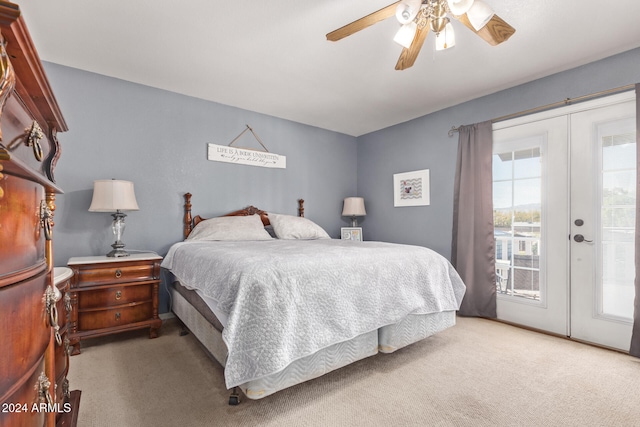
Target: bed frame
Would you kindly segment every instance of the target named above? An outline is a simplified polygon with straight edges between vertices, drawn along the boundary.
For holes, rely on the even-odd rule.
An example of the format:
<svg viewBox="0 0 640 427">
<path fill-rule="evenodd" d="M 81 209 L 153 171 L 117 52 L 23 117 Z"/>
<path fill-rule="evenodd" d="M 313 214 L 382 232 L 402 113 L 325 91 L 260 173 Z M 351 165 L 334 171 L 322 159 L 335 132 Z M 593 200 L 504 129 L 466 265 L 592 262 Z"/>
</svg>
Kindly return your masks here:
<svg viewBox="0 0 640 427">
<path fill-rule="evenodd" d="M 425 315 L 410 315 L 397 324 L 385 326 L 373 331 L 358 336 L 348 341 L 336 344 L 292 363 L 282 371 L 263 380 L 254 381 L 233 388 L 229 398 L 229 405 L 239 405 L 240 397 L 237 388 L 242 389 L 245 395 L 252 399 L 258 399 L 283 389 L 320 376 L 326 373 L 378 353 L 390 353 L 455 325 L 455 310 Z M 172 304 L 171 309 L 182 324 L 181 336 L 191 332 L 210 355 L 224 367 L 226 363 L 227 349 L 221 333 L 206 316 L 210 313 L 204 313 L 196 309 L 178 290 L 175 285 L 168 286 Z M 184 235 L 185 240 L 196 225 L 206 219 L 198 215 L 192 218 L 191 193 L 185 193 Z M 270 224 L 267 212 L 252 206 L 242 209 L 222 216 L 244 216 L 258 214 L 266 227 Z M 298 199 L 298 216 L 304 217 L 304 199 Z M 321 362 L 322 369 L 318 369 L 318 358 Z M 290 375 L 299 372 L 303 374 Z"/>
<path fill-rule="evenodd" d="M 185 199 L 185 203 L 184 207 L 185 211 L 184 218 L 184 238 L 186 239 L 197 224 L 206 219 L 198 215 L 193 218 L 191 209 L 192 207 L 191 201 L 192 193 L 187 193 L 184 195 Z M 269 226 L 270 224 L 267 212 L 259 209 L 253 206 L 249 206 L 245 208 L 221 216 L 248 216 L 257 214 L 259 215 L 264 226 Z M 304 199 L 298 199 L 298 217 L 304 217 Z"/>
<path fill-rule="evenodd" d="M 188 335 L 190 329 L 210 355 L 224 367 L 226 356 L 226 346 L 222 339 L 221 332 L 210 324 L 197 310 L 188 308 L 189 303 L 175 292 L 170 291 L 172 294 L 172 300 L 176 301 L 179 305 L 174 308 L 181 312 L 182 316 L 174 311 L 182 325 L 180 336 Z M 191 193 L 185 193 L 183 231 L 185 240 L 198 223 L 207 219 L 199 215 L 193 216 L 192 214 Z M 270 223 L 267 212 L 252 206 L 247 207 L 221 216 L 242 216 L 259 215 L 262 222 L 265 227 L 270 225 Z M 236 405 L 240 403 L 240 398 L 236 387 L 234 387 L 230 394 L 229 405 Z M 304 217 L 304 199 L 298 199 L 298 217 Z"/>
</svg>

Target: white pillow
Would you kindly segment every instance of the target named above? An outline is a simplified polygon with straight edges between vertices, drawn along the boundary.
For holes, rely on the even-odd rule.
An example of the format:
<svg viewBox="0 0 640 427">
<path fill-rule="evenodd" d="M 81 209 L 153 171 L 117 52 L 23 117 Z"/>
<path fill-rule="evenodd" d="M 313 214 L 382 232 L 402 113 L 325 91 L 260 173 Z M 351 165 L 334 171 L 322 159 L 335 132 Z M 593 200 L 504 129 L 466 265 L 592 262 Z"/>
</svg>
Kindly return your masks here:
<svg viewBox="0 0 640 427">
<path fill-rule="evenodd" d="M 330 237 L 325 230 L 310 220 L 305 218 L 287 215 L 268 213 L 268 217 L 276 235 L 280 239 L 302 239 L 306 240 L 319 239 L 330 239 Z"/>
<path fill-rule="evenodd" d="M 272 238 L 265 229 L 259 215 L 251 215 L 249 216 L 238 216 L 220 217 L 204 220 L 197 224 L 187 238 L 188 240 L 236 241 L 259 240 L 272 240 Z"/>
</svg>

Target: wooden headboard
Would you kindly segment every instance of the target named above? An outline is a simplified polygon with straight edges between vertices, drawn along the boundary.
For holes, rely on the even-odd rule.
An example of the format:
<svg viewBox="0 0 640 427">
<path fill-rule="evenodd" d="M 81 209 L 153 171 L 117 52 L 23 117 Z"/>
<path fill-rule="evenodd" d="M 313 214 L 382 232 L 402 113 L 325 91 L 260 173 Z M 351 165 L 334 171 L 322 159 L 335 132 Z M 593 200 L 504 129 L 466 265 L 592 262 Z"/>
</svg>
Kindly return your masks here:
<svg viewBox="0 0 640 427">
<path fill-rule="evenodd" d="M 185 202 L 184 209 L 185 210 L 184 221 L 184 238 L 186 239 L 197 224 L 206 219 L 199 215 L 192 217 L 191 193 L 184 193 Z M 268 213 L 253 206 L 244 208 L 221 216 L 247 216 L 256 214 L 260 215 L 260 217 L 264 226 L 270 225 Z M 298 199 L 298 217 L 304 217 L 304 199 Z"/>
</svg>

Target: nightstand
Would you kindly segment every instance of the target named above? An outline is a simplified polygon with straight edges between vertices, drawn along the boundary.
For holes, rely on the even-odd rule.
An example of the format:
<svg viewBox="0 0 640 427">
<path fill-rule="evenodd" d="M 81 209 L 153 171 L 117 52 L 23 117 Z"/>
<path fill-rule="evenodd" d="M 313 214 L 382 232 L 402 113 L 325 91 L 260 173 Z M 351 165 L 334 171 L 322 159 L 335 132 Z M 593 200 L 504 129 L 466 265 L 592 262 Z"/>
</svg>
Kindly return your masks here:
<svg viewBox="0 0 640 427">
<path fill-rule="evenodd" d="M 102 336 L 135 329 L 150 328 L 149 334 L 150 338 L 155 338 L 162 322 L 158 315 L 158 299 L 161 257 L 152 251 L 145 253 L 133 253 L 126 257 L 117 258 L 104 256 L 74 257 L 69 259 L 68 265 L 73 271 L 70 290 L 71 308 L 69 334 L 72 355 L 80 354 L 80 341 L 87 338 Z"/>
</svg>

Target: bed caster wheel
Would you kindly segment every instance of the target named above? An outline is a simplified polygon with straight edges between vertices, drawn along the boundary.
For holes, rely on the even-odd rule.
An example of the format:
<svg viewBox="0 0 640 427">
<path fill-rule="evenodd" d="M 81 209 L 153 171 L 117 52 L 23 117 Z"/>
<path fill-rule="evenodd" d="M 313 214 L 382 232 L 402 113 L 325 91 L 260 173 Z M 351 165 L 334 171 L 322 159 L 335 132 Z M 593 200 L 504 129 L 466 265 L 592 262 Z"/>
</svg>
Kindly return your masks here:
<svg viewBox="0 0 640 427">
<path fill-rule="evenodd" d="M 229 399 L 229 403 L 227 404 L 234 406 L 239 404 L 240 402 L 239 394 L 238 391 L 237 387 L 233 387 Z"/>
<path fill-rule="evenodd" d="M 189 334 L 189 330 L 188 329 L 184 323 L 181 322 L 179 323 L 180 327 L 179 336 L 185 336 Z"/>
</svg>

